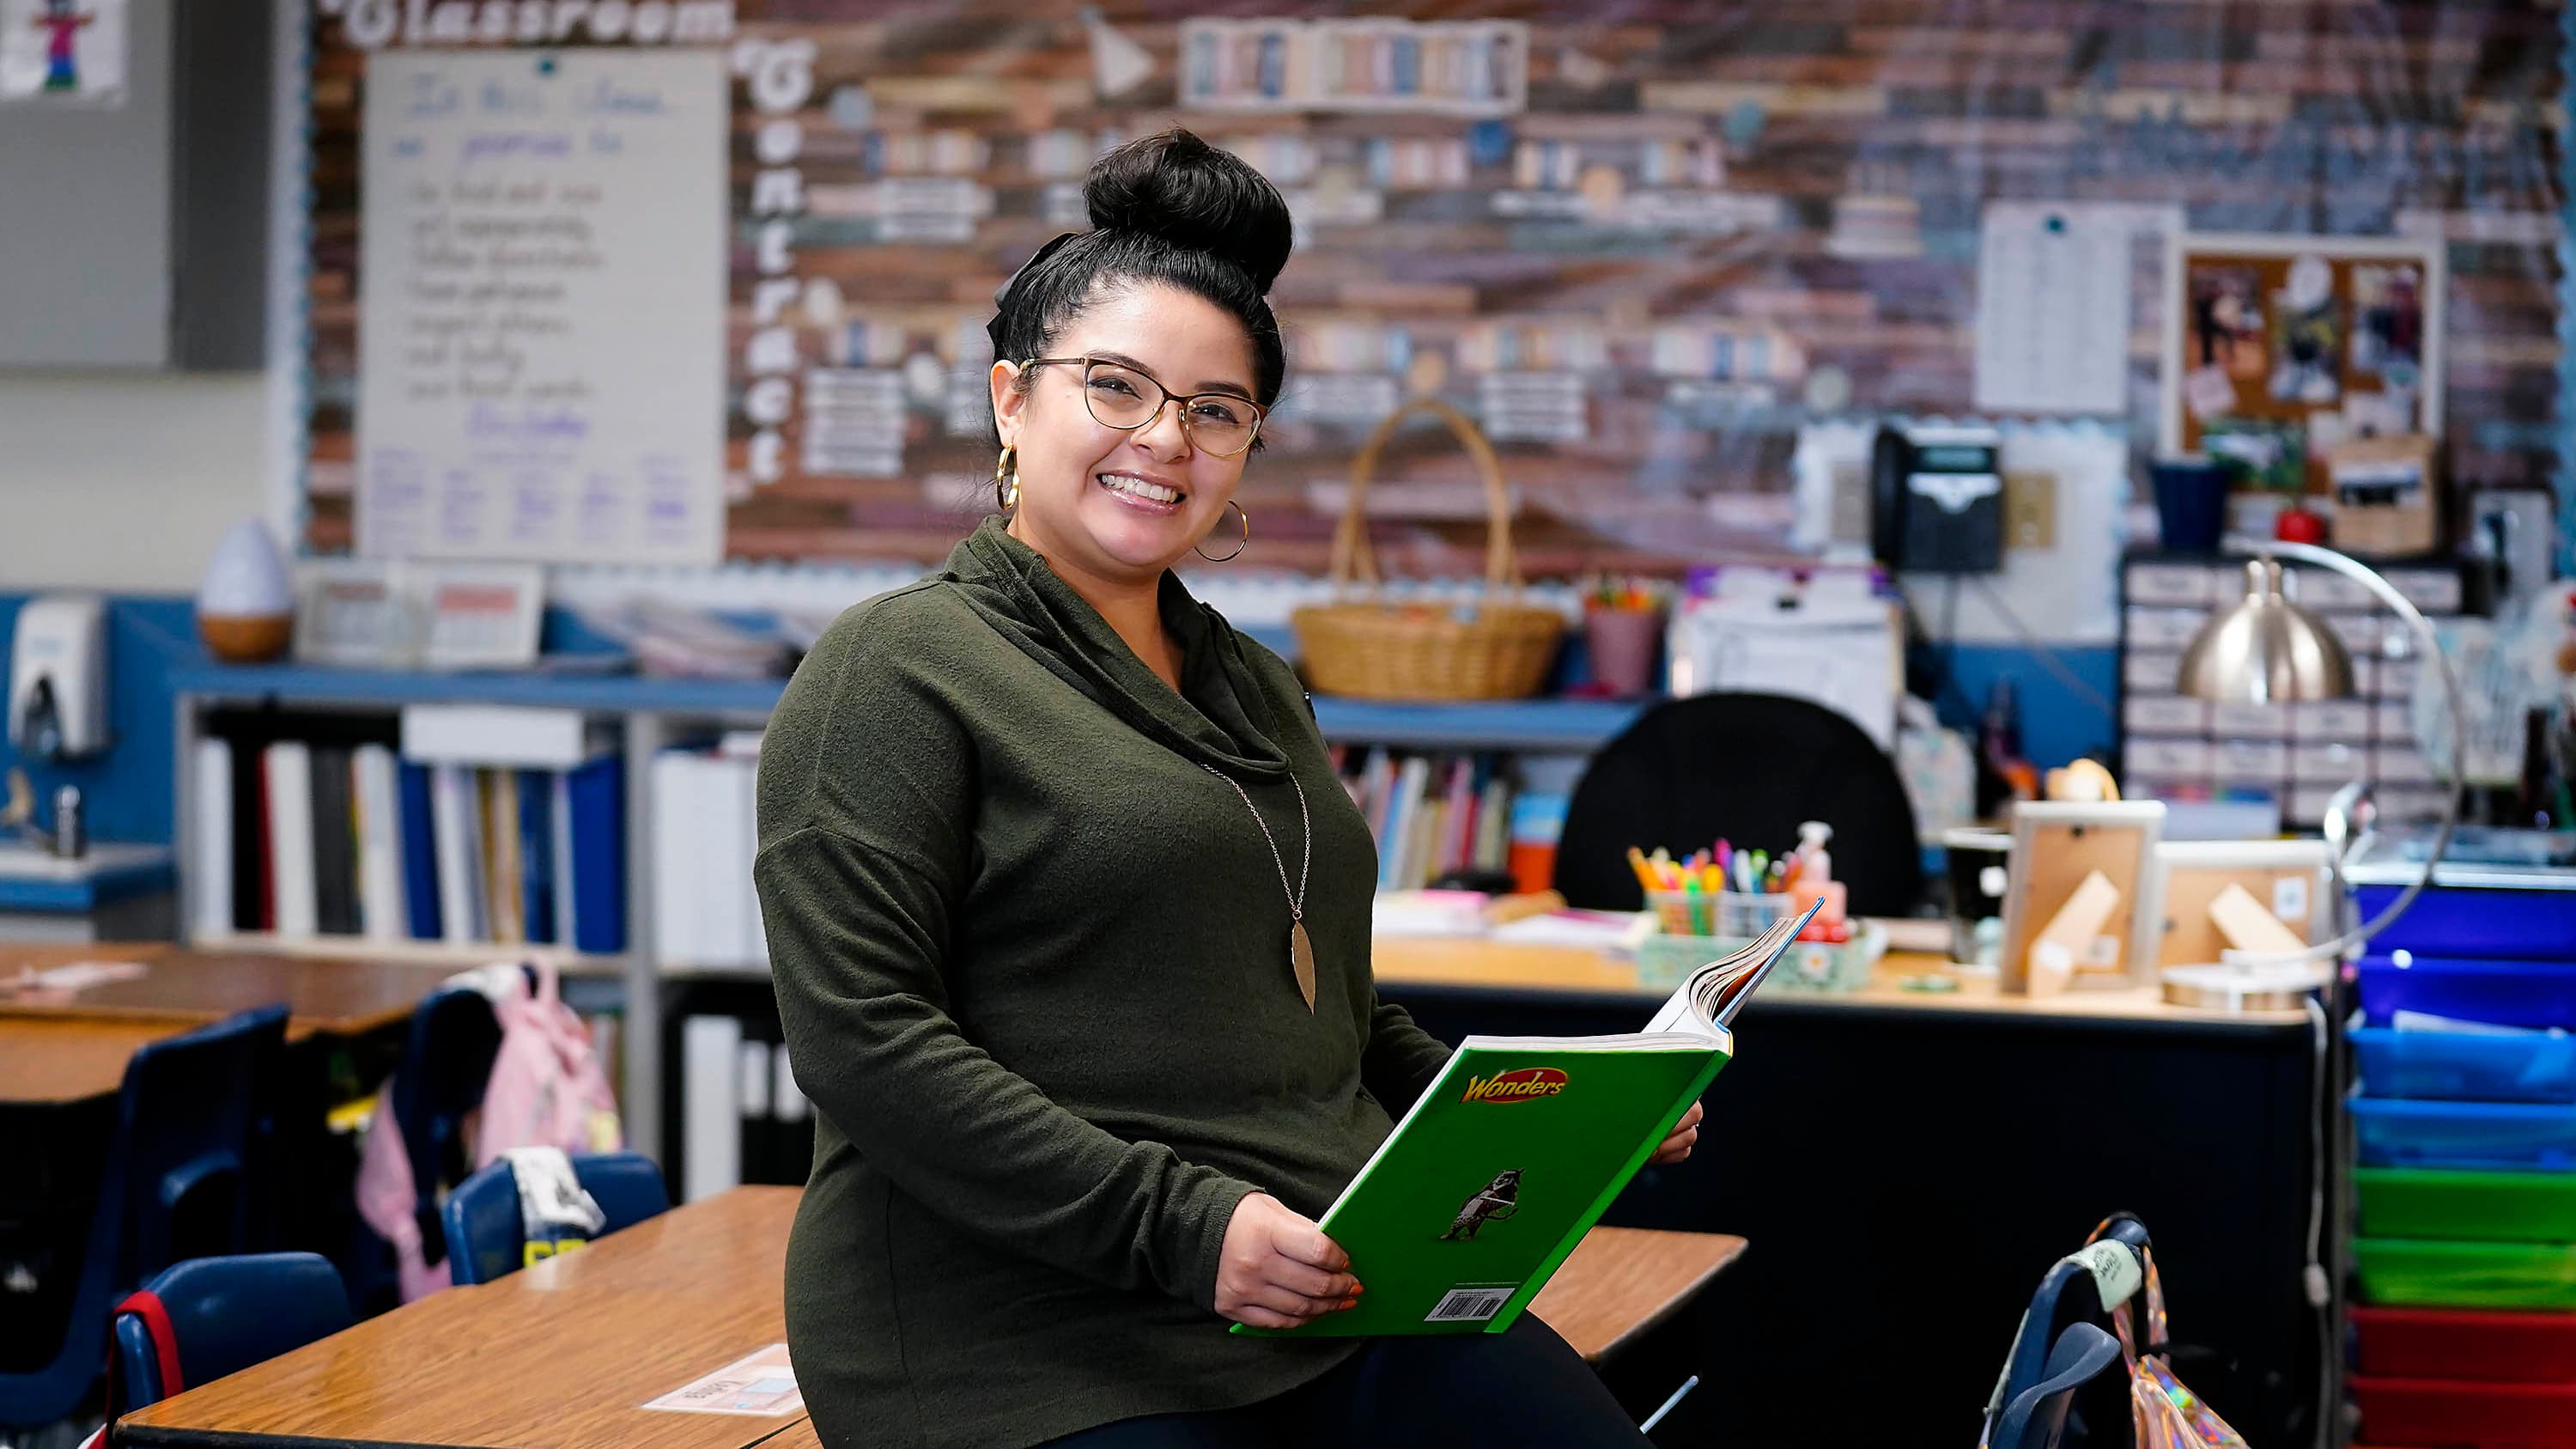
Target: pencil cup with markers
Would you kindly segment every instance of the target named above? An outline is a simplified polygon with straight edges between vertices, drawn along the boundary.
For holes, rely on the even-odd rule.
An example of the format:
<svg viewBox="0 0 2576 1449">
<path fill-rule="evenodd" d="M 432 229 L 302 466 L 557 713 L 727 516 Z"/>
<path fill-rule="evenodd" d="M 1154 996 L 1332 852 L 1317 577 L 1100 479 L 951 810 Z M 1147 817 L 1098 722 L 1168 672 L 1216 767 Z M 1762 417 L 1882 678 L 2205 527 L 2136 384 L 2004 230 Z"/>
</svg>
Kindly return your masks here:
<svg viewBox="0 0 2576 1449">
<path fill-rule="evenodd" d="M 1840 941 L 1799 939 L 1790 945 L 1780 965 L 1760 989 L 1765 995 L 1849 991 L 1869 985 L 1873 969 L 1888 947 L 1884 925 L 1866 921 Z M 1636 955 L 1640 985 L 1662 991 L 1677 985 L 1700 966 L 1743 947 L 1747 936 L 1675 933 L 1668 928 L 1641 941 Z"/>
<path fill-rule="evenodd" d="M 1775 859 L 1760 849 L 1736 851 L 1723 839 L 1678 861 L 1662 848 L 1650 855 L 1631 847 L 1627 857 L 1660 930 L 1638 948 L 1640 982 L 1652 988 L 1673 985 L 1701 964 L 1724 955 L 1766 931 L 1783 916 L 1815 904 L 1821 908 L 1768 982 L 1783 989 L 1849 990 L 1865 984 L 1885 944 L 1885 930 L 1871 923 L 1859 929 L 1846 916 L 1846 887 L 1831 878 L 1830 824 L 1812 820 L 1801 825 L 1799 846 Z"/>
<path fill-rule="evenodd" d="M 1671 935 L 1749 939 L 1760 935 L 1796 906 L 1796 898 L 1788 892 L 1754 892 L 1679 890 L 1658 890 L 1647 892 L 1648 907 L 1656 914 L 1660 930 Z"/>
</svg>

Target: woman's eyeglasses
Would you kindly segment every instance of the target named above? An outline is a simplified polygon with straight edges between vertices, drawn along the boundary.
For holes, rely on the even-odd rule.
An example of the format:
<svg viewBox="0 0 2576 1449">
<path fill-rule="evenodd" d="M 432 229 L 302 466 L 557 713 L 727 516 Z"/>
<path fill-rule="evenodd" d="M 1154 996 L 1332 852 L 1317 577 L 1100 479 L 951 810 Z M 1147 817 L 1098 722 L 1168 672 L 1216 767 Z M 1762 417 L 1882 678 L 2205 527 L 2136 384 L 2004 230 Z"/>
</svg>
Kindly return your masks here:
<svg viewBox="0 0 2576 1449">
<path fill-rule="evenodd" d="M 1250 400 L 1228 393 L 1201 393 L 1177 397 L 1150 375 L 1129 365 L 1088 357 L 1031 359 L 1022 365 L 1027 368 L 1059 364 L 1084 368 L 1083 396 L 1091 416 L 1102 425 L 1131 433 L 1155 423 L 1167 402 L 1179 402 L 1181 426 L 1194 447 L 1216 456 L 1233 458 L 1254 444 L 1266 412 Z"/>
</svg>

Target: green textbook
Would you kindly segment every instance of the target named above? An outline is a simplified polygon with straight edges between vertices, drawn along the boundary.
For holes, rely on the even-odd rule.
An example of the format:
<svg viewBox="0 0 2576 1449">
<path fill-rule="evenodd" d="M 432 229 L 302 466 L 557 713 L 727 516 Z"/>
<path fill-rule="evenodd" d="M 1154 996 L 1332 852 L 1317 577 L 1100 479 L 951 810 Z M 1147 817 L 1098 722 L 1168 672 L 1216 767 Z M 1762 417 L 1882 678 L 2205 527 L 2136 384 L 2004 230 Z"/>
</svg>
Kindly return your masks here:
<svg viewBox="0 0 2576 1449">
<path fill-rule="evenodd" d="M 1732 1019 L 1815 911 L 1783 919 L 1740 951 L 1693 971 L 1641 1033 L 1590 1037 L 1469 1037 L 1320 1221 L 1323 1231 L 1346 1250 L 1365 1290 L 1358 1304 L 1289 1331 L 1232 1326 L 1235 1334 L 1343 1336 L 1502 1331 L 1517 1317 L 1730 1059 Z"/>
</svg>

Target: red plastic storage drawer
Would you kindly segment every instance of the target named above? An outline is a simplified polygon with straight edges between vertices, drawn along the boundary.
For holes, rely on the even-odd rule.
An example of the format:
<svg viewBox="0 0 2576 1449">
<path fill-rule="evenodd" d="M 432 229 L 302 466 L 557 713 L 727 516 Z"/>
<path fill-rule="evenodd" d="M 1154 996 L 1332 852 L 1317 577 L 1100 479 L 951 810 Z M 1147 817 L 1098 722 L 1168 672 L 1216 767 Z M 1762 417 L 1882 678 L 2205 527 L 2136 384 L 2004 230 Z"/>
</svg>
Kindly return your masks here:
<svg viewBox="0 0 2576 1449">
<path fill-rule="evenodd" d="M 2576 1449 L 2576 1383 L 2526 1384 L 2354 1376 L 2349 1382 L 2350 1393 L 2360 1412 L 2362 1443 L 2378 1445 L 2471 1446 L 2475 1449 Z"/>
<path fill-rule="evenodd" d="M 2359 1340 L 2359 1372 L 2382 1378 L 2541 1382 L 2563 1387 L 2576 1386 L 2576 1313 L 2537 1313 L 2357 1307 L 2350 1312 Z"/>
</svg>

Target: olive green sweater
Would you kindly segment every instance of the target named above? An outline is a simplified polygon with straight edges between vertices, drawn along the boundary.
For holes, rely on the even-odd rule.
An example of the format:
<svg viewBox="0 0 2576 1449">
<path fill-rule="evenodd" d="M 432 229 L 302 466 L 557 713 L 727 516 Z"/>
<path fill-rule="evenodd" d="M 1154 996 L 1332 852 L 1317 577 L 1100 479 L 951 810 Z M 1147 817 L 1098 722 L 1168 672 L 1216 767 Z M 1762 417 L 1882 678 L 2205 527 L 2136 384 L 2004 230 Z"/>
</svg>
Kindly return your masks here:
<svg viewBox="0 0 2576 1449">
<path fill-rule="evenodd" d="M 1221 1244 L 1236 1203 L 1256 1189 L 1320 1216 L 1446 1059 L 1447 1049 L 1375 996 L 1368 962 L 1375 847 L 1335 774 L 1293 673 L 1165 577 L 1161 613 L 1186 658 L 1176 695 L 1029 549 L 988 522 L 932 578 L 849 611 L 823 636 L 789 685 L 762 748 L 755 875 L 793 1070 L 819 1111 L 815 1162 L 789 1247 L 785 1304 L 796 1374 L 825 1445 L 1016 1448 L 1131 1416 L 1249 1404 L 1315 1378 L 1352 1351 L 1355 1341 L 1232 1336 L 1211 1307 Z M 1315 838 L 1306 919 L 1317 959 L 1318 1003 L 1310 1013 L 1291 973 L 1288 902 L 1270 849 L 1238 793 L 1208 766 L 1244 785 L 1296 877 L 1302 835 L 1290 774 L 1303 786 Z"/>
</svg>

